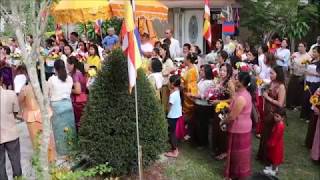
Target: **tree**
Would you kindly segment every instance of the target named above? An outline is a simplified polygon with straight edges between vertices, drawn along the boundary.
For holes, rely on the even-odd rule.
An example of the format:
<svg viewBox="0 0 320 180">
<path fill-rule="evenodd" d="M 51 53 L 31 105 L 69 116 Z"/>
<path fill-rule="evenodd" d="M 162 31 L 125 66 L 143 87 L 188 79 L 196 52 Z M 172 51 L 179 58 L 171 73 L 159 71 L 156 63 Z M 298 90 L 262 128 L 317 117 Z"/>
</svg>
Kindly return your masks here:
<svg viewBox="0 0 320 180">
<path fill-rule="evenodd" d="M 78 24 L 78 32 L 81 34 L 86 34 L 89 39 L 94 41 L 98 41 L 97 40 L 102 37 L 99 36 L 101 36 L 100 34 L 96 34 L 95 30 L 94 25 L 95 22 L 89 22 L 86 24 Z M 118 34 L 120 33 L 120 32 L 122 21 L 121 19 L 114 17 L 109 20 L 103 21 L 101 27 L 101 33 L 102 35 L 106 35 L 107 33 L 107 29 L 110 27 L 114 27 L 117 35 Z"/>
<path fill-rule="evenodd" d="M 112 175 L 122 175 L 136 170 L 137 166 L 137 153 L 135 115 L 135 99 L 134 94 L 130 95 L 128 92 L 128 80 L 127 61 L 121 49 L 116 49 L 110 54 L 108 59 L 98 76 L 90 92 L 89 101 L 85 109 L 81 124 L 79 135 L 81 149 L 83 149 L 85 154 L 89 156 L 89 160 L 91 160 L 94 165 L 109 162 L 113 169 Z M 162 107 L 141 68 L 138 72 L 137 86 L 138 92 L 139 125 L 140 139 L 142 150 L 143 164 L 148 165 L 157 158 L 160 153 L 166 148 L 167 132 L 167 126 Z"/>
<path fill-rule="evenodd" d="M 42 179 L 50 179 L 49 166 L 47 155 L 48 149 L 49 139 L 51 132 L 51 124 L 49 114 L 48 112 L 49 106 L 48 90 L 45 79 L 44 64 L 43 58 L 40 55 L 40 43 L 43 37 L 44 31 L 46 30 L 50 5 L 54 1 L 48 0 L 43 0 L 39 1 L 35 0 L 27 0 L 23 1 L 17 0 L 2 0 L 0 5 L 0 9 L 1 13 L 14 28 L 17 39 L 22 52 L 23 61 L 26 66 L 31 85 L 32 85 L 37 101 L 40 107 L 41 114 L 43 126 L 43 131 L 40 137 L 41 142 L 40 151 L 40 162 L 42 169 Z M 25 36 L 27 31 L 26 30 L 26 26 L 30 27 L 34 40 L 31 51 L 29 53 L 26 48 Z M 42 89 L 40 88 L 40 84 L 37 72 L 37 59 L 40 63 L 40 69 Z M 30 11 L 24 11 L 28 8 L 30 8 Z"/>
<path fill-rule="evenodd" d="M 289 37 L 294 48 L 294 42 L 296 39 L 300 39 L 304 37 L 307 33 L 310 28 L 311 24 L 318 22 L 319 14 L 316 5 L 312 4 L 302 5 L 299 0 L 280 0 L 282 1 L 274 0 L 245 0 L 241 2 L 244 7 L 251 7 L 246 9 L 241 12 L 242 18 L 242 26 L 248 27 L 255 35 L 259 39 L 263 39 L 264 43 L 268 42 L 272 36 L 276 33 L 278 33 L 282 36 Z"/>
</svg>

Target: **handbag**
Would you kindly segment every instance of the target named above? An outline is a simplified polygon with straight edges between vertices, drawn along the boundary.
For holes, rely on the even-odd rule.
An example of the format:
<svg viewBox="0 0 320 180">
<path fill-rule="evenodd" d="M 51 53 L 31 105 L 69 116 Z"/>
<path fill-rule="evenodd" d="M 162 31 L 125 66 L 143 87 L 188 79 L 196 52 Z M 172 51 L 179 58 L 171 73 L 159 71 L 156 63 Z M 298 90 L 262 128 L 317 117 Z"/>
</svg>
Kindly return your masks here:
<svg viewBox="0 0 320 180">
<path fill-rule="evenodd" d="M 72 102 L 77 103 L 82 103 L 87 102 L 88 99 L 88 95 L 86 93 L 82 92 L 78 95 L 73 95 L 72 98 Z"/>
</svg>

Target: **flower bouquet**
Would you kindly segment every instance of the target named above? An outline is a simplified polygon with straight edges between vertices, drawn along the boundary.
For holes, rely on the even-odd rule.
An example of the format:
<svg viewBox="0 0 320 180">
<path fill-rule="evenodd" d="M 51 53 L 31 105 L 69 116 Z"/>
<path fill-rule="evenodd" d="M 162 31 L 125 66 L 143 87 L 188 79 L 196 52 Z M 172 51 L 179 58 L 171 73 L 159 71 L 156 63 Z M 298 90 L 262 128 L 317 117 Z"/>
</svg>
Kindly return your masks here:
<svg viewBox="0 0 320 180">
<path fill-rule="evenodd" d="M 60 59 L 60 57 L 59 53 L 53 51 L 50 53 L 49 54 L 46 59 L 46 62 L 47 66 L 52 67 L 54 66 L 54 62 L 59 59 Z"/>
<path fill-rule="evenodd" d="M 183 64 L 180 64 L 179 67 L 178 65 L 176 69 L 170 72 L 171 75 L 178 75 L 182 77 L 182 75 L 183 77 L 186 71 L 186 67 L 185 64 L 181 63 Z"/>
<path fill-rule="evenodd" d="M 240 62 L 236 63 L 236 65 L 237 69 L 241 72 L 249 72 L 249 74 L 252 70 L 252 69 L 249 64 L 248 64 L 244 62 Z"/>
<path fill-rule="evenodd" d="M 89 77 L 93 77 L 92 78 L 97 76 L 97 72 L 95 68 L 90 68 L 88 71 L 88 72 Z"/>
<path fill-rule="evenodd" d="M 217 86 L 213 87 L 206 88 L 208 89 L 205 92 L 205 99 L 209 101 L 221 100 L 225 100 L 230 98 L 230 94 L 229 90 L 223 87 Z"/>
<path fill-rule="evenodd" d="M 317 89 L 315 93 L 310 97 L 309 102 L 311 103 L 312 107 L 312 109 L 315 107 L 319 109 L 320 109 L 320 89 Z"/>
<path fill-rule="evenodd" d="M 270 82 L 267 82 L 267 81 L 260 78 L 257 78 L 256 80 L 256 84 L 258 88 L 259 92 L 258 90 L 258 94 L 260 97 L 263 93 L 263 92 L 267 91 L 270 87 Z"/>
<path fill-rule="evenodd" d="M 236 67 L 239 72 L 247 72 L 251 75 L 257 75 L 261 72 L 261 68 L 259 66 L 246 63 L 247 62 L 238 62 L 237 64 L 236 62 Z"/>
<path fill-rule="evenodd" d="M 86 62 L 86 56 L 83 54 L 77 53 L 76 55 L 76 59 L 77 58 L 79 62 Z"/>
<path fill-rule="evenodd" d="M 176 66 L 179 67 L 184 63 L 183 60 L 184 62 L 184 57 L 176 57 L 173 61 Z"/>
<path fill-rule="evenodd" d="M 301 62 L 302 65 L 307 65 L 311 63 L 308 59 L 303 59 Z"/>
<path fill-rule="evenodd" d="M 213 78 L 217 78 L 219 75 L 219 68 L 217 67 L 215 66 L 217 65 L 211 64 L 212 74 Z"/>
<path fill-rule="evenodd" d="M 21 63 L 22 57 L 20 53 L 15 52 L 10 54 L 11 60 L 11 64 L 13 65 L 17 65 Z"/>
<path fill-rule="evenodd" d="M 215 108 L 215 112 L 217 113 L 219 118 L 221 119 L 219 125 L 220 123 L 220 127 L 222 131 L 226 131 L 227 129 L 226 121 L 227 117 L 227 115 L 229 112 L 229 105 L 226 101 L 222 101 L 218 103 Z"/>
<path fill-rule="evenodd" d="M 220 94 L 219 88 L 214 87 L 211 87 L 207 88 L 207 89 L 205 93 L 205 99 L 213 101 L 215 100 L 219 100 Z"/>
<path fill-rule="evenodd" d="M 87 88 L 90 89 L 90 88 L 94 83 L 96 79 L 97 75 L 97 71 L 96 67 L 90 67 L 88 71 L 89 78 L 88 79 L 87 84 Z"/>
</svg>

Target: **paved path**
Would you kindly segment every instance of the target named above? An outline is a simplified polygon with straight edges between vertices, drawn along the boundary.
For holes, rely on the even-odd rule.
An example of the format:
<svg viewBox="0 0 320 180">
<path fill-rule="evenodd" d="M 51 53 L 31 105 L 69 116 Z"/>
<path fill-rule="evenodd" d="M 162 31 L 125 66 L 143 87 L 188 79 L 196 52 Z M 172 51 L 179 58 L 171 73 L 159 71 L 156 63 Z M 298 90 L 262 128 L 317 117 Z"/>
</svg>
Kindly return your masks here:
<svg viewBox="0 0 320 180">
<path fill-rule="evenodd" d="M 26 124 L 25 122 L 19 122 L 17 125 L 20 132 L 20 140 L 21 156 L 21 160 L 23 175 L 26 180 L 33 180 L 35 179 L 34 174 L 31 163 L 32 153 L 33 153 L 32 146 L 29 136 Z M 7 173 L 9 177 L 9 180 L 12 180 L 12 171 L 10 162 L 7 156 L 6 165 Z"/>
</svg>

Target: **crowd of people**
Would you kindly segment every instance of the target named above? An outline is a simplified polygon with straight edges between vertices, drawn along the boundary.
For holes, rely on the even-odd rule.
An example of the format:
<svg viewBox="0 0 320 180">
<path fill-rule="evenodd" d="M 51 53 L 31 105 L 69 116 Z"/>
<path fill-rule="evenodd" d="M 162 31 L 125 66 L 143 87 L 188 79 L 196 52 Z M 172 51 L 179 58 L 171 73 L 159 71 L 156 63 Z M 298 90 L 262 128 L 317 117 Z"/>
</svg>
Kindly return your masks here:
<svg viewBox="0 0 320 180">
<path fill-rule="evenodd" d="M 288 47 L 288 38 L 276 38 L 270 45 L 264 44 L 253 46 L 248 43 L 240 43 L 228 36 L 215 42 L 215 48 L 208 54 L 202 54 L 199 46 L 187 43 L 183 44 L 182 51 L 178 48 L 179 42 L 173 38 L 172 31 L 167 29 L 164 40 L 154 43 L 153 50 L 148 39 L 148 34 L 144 34 L 142 43 L 149 43 L 147 48 L 142 48 L 143 55 L 148 59 L 149 67 L 146 71 L 151 84 L 163 106 L 166 113 L 169 127 L 169 135 L 171 150 L 164 155 L 175 158 L 179 156 L 178 140 L 187 140 L 191 136 L 191 142 L 200 147 L 209 147 L 215 160 L 226 160 L 224 176 L 228 179 L 246 179 L 251 173 L 252 132 L 260 140 L 259 151 L 255 157 L 265 165 L 263 172 L 269 175 L 276 176 L 279 170 L 279 166 L 284 162 L 284 134 L 286 126 L 289 122 L 285 110 L 301 111 L 301 120 L 306 121 L 309 127 L 307 132 L 305 145 L 311 151 L 311 160 L 320 161 L 320 147 L 319 143 L 320 137 L 320 124 L 318 120 L 319 108 L 318 95 L 320 91 L 320 45 L 320 35 L 317 39 L 317 42 L 308 49 L 307 43 L 303 42 L 298 43 L 297 52 L 291 53 Z M 183 121 L 186 125 L 186 136 L 181 136 Z M 228 109 L 221 113 L 221 107 L 224 102 L 228 104 Z M 180 61 L 181 57 L 184 59 L 182 64 Z"/>
<path fill-rule="evenodd" d="M 303 42 L 298 43 L 298 51 L 291 54 L 288 48 L 288 39 L 283 38 L 281 42 L 277 39 L 270 45 L 263 44 L 256 47 L 252 46 L 247 43 L 240 43 L 228 36 L 215 42 L 215 46 L 209 54 L 203 54 L 199 46 L 186 43 L 180 49 L 180 42 L 173 37 L 172 30 L 168 29 L 165 33 L 165 38 L 152 43 L 148 33 L 141 34 L 141 53 L 143 57 L 144 70 L 157 97 L 162 105 L 168 121 L 168 132 L 171 149 L 164 155 L 175 158 L 179 156 L 179 140 L 188 140 L 200 147 L 210 147 L 215 160 L 226 160 L 226 165 L 224 174 L 226 178 L 235 179 L 243 179 L 251 175 L 252 132 L 260 141 L 259 151 L 256 157 L 266 165 L 264 173 L 272 175 L 276 175 L 284 159 L 284 141 L 283 136 L 287 122 L 286 109 L 301 110 L 301 118 L 309 123 L 306 145 L 311 151 L 311 158 L 315 161 L 320 161 L 320 122 L 317 117 L 320 112 L 320 98 L 317 102 L 309 100 L 320 95 L 320 35 L 307 53 L 308 46 Z M 74 32 L 70 33 L 68 42 L 65 38 L 52 36 L 46 40 L 41 52 L 45 57 L 45 74 L 51 108 L 47 110 L 52 122 L 53 133 L 50 139 L 48 153 L 48 161 L 59 165 L 65 162 L 70 152 L 69 144 L 70 138 L 75 137 L 80 126 L 80 118 L 87 101 L 91 86 L 94 82 L 97 72 L 101 70 L 102 62 L 107 60 L 107 55 L 112 49 L 120 46 L 120 39 L 115 33 L 114 28 L 109 28 L 107 36 L 99 43 L 91 42 Z M 19 136 L 14 116 L 19 117 L 26 122 L 33 147 L 37 148 L 37 138 L 42 129 L 40 106 L 37 102 L 26 68 L 19 60 L 21 52 L 16 39 L 12 38 L 8 44 L 0 44 L 0 80 L 1 110 L 1 116 L 0 147 L 0 179 L 7 179 L 5 163 L 5 152 L 7 152 L 12 165 L 14 176 L 21 176 L 20 151 Z M 30 35 L 26 37 L 27 49 L 31 49 L 34 38 Z M 221 110 L 222 105 L 226 104 L 227 109 Z"/>
<path fill-rule="evenodd" d="M 65 39 L 59 38 L 54 35 L 47 39 L 40 52 L 45 61 L 45 82 L 48 89 L 48 95 L 50 103 L 50 109 L 47 110 L 49 118 L 51 119 L 53 133 L 50 138 L 48 153 L 48 161 L 59 166 L 69 165 L 68 158 L 72 150 L 71 144 L 73 144 L 80 126 L 80 120 L 84 108 L 88 99 L 88 94 L 99 70 L 101 70 L 102 63 L 108 49 L 112 46 L 117 46 L 117 42 L 106 40 L 102 47 L 96 43 L 90 42 L 85 39 L 81 40 L 77 32 L 72 32 L 69 37 L 69 42 Z M 22 56 L 21 51 L 15 38 L 11 38 L 7 44 L 0 44 L 0 69 L 1 97 L 1 111 L 4 118 L 1 118 L 0 145 L 0 179 L 7 179 L 5 157 L 5 151 L 9 155 L 13 170 L 13 176 L 17 177 L 22 175 L 20 159 L 20 148 L 19 135 L 15 119 L 21 119 L 26 122 L 29 134 L 34 150 L 39 147 L 39 134 L 42 130 L 42 119 L 39 105 L 28 74 L 25 66 L 21 60 Z M 26 37 L 26 49 L 30 52 L 33 42 L 33 38 L 31 34 Z M 106 38 L 110 36 L 114 37 L 114 28 L 109 28 L 109 34 Z M 40 78 L 40 64 L 37 60 L 38 77 Z"/>
</svg>

